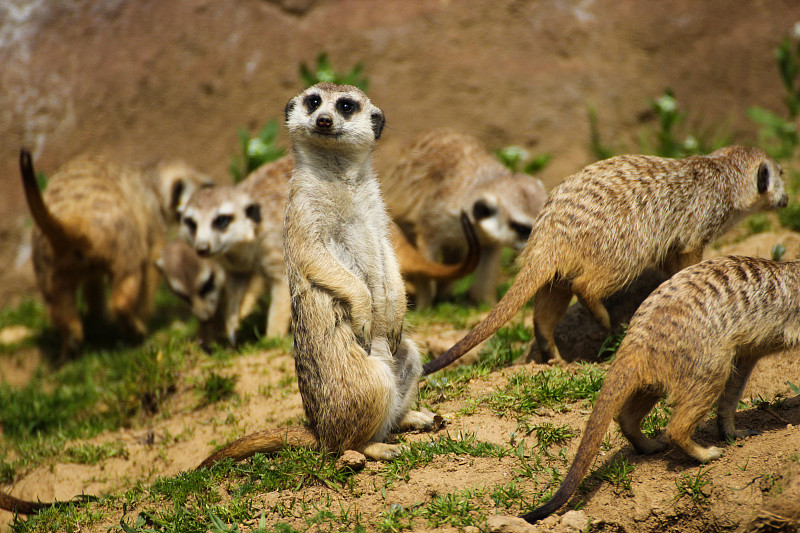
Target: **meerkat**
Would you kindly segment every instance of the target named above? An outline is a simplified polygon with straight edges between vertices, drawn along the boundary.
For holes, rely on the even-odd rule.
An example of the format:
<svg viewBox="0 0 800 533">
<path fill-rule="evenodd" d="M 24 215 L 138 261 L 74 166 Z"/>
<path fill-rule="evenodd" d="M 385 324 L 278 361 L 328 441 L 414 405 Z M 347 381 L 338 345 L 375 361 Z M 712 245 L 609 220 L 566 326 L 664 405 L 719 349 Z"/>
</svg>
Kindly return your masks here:
<svg viewBox="0 0 800 533">
<path fill-rule="evenodd" d="M 502 249 L 509 246 L 519 252 L 528 240 L 535 219 L 546 198 L 546 191 L 540 180 L 525 174 L 514 174 L 489 153 L 479 140 L 471 136 L 446 129 L 436 129 L 422 135 L 403 152 L 398 163 L 383 179 L 389 211 L 414 245 L 429 259 L 450 264 L 459 261 L 466 255 L 467 243 L 461 233 L 459 218 L 461 211 L 467 212 L 476 230 L 480 247 L 480 259 L 476 269 L 476 279 L 469 292 L 471 298 L 478 302 L 495 303 Z M 416 308 L 424 308 L 431 305 L 441 284 L 429 279 L 420 279 L 415 284 Z"/>
<path fill-rule="evenodd" d="M 308 422 L 308 427 L 262 431 L 230 444 L 204 461 L 199 467 L 208 466 L 223 457 L 243 458 L 258 452 L 273 451 L 286 443 L 319 448 L 333 454 L 354 449 L 373 459 L 387 460 L 399 453 L 400 446 L 383 442 L 391 430 L 411 428 L 424 429 L 433 425 L 433 414 L 410 410 L 422 365 L 416 345 L 403 333 L 406 299 L 401 273 L 388 235 L 389 220 L 371 164 L 371 154 L 384 126 L 384 114 L 358 88 L 320 82 L 288 102 L 285 114 L 295 159 L 284 221 L 284 249 L 291 293 L 295 346 L 295 363 L 301 397 Z"/>
<path fill-rule="evenodd" d="M 520 270 L 508 292 L 484 320 L 449 350 L 425 366 L 425 375 L 446 366 L 493 333 L 519 310 L 525 302 L 534 296 L 534 332 L 543 362 L 563 363 L 553 338 L 554 327 L 564 314 L 575 292 L 602 327 L 610 328 L 609 314 L 600 300 L 626 286 L 649 266 L 658 266 L 668 276 L 700 260 L 705 246 L 745 216 L 756 211 L 786 207 L 788 200 L 781 177 L 783 171 L 763 150 L 743 146 L 730 146 L 707 155 L 675 159 L 636 155 L 620 156 L 594 163 L 567 179 L 552 190 L 535 224 L 530 240 L 520 256 Z"/>
<path fill-rule="evenodd" d="M 226 335 L 231 344 L 236 344 L 236 331 L 242 318 L 251 310 L 258 296 L 253 289 L 255 279 L 261 278 L 270 298 L 266 321 L 266 336 L 271 337 L 288 335 L 290 324 L 289 294 L 282 251 L 281 227 L 288 179 L 292 166 L 282 159 L 261 167 L 252 173 L 242 182 L 236 185 L 208 187 L 197 190 L 188 201 L 181 218 L 181 234 L 194 248 L 201 258 L 212 257 L 225 270 L 225 308 L 223 312 Z"/>
<path fill-rule="evenodd" d="M 285 279 L 280 229 L 288 191 L 288 184 L 295 164 L 293 156 L 289 155 L 254 170 L 243 182 L 235 186 L 208 187 L 195 193 L 182 210 L 182 230 L 184 238 L 191 243 L 201 257 L 212 257 L 220 263 L 228 274 L 226 293 L 225 329 L 231 342 L 235 343 L 235 333 L 240 321 L 254 307 L 241 304 L 243 298 L 254 293 L 251 280 L 256 273 L 260 274 L 271 291 L 270 305 L 267 321 L 267 336 L 285 335 L 289 330 L 288 288 Z M 390 222 L 390 236 L 404 273 L 410 280 L 425 279 L 448 280 L 458 279 L 473 271 L 478 264 L 480 251 L 474 227 L 468 220 L 460 220 L 466 243 L 466 255 L 460 263 L 445 265 L 430 260 L 417 250 L 394 224 Z"/>
<path fill-rule="evenodd" d="M 33 262 L 38 285 L 45 299 L 51 320 L 61 334 L 60 356 L 62 360 L 78 354 L 83 341 L 84 333 L 76 301 L 76 292 L 81 288 L 91 315 L 100 316 L 105 314 L 104 282 L 107 277 L 110 287 L 109 306 L 111 314 L 132 334 L 139 336 L 146 334 L 146 322 L 153 303 L 158 277 L 154 264 L 164 238 L 165 224 L 155 178 L 97 157 L 82 157 L 71 161 L 50 177 L 44 195 L 39 191 L 30 153 L 23 149 L 19 155 L 24 192 L 35 224 L 33 238 Z"/>
<path fill-rule="evenodd" d="M 682 270 L 657 288 L 642 304 L 635 314 L 599 393 L 574 460 L 561 486 L 549 502 L 523 516 L 530 522 L 544 518 L 567 502 L 592 464 L 612 418 L 616 417 L 622 432 L 639 453 L 655 453 L 670 443 L 703 464 L 720 457 L 724 450 L 717 447 L 703 447 L 692 439 L 693 432 L 716 401 L 717 424 L 721 441 L 749 436 L 749 431 L 735 429 L 733 416 L 747 380 L 756 363 L 763 357 L 800 344 L 800 262 L 781 263 L 758 258 L 732 256 L 714 258 Z M 641 431 L 641 422 L 663 394 L 668 394 L 673 411 L 662 440 L 648 439 Z"/>
</svg>

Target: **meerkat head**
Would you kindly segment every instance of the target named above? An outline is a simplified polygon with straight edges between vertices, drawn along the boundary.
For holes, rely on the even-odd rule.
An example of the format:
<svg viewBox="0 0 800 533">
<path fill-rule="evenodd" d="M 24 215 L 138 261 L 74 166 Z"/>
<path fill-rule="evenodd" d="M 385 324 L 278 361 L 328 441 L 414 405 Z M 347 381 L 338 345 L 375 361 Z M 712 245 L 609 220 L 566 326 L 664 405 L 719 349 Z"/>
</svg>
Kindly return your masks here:
<svg viewBox="0 0 800 533">
<path fill-rule="evenodd" d="M 385 121 L 383 112 L 371 103 L 368 97 L 359 89 L 353 86 L 328 83 L 319 83 L 309 88 L 288 102 L 285 109 L 285 123 L 295 146 L 317 146 L 326 150 L 361 151 L 369 150 L 380 137 Z"/>
<path fill-rule="evenodd" d="M 519 252 L 525 246 L 533 228 L 534 221 L 544 202 L 546 195 L 544 188 L 539 180 L 523 174 L 502 177 L 491 181 L 481 188 L 479 193 L 472 201 L 470 216 L 478 234 L 479 241 L 484 244 L 514 247 Z"/>
<path fill-rule="evenodd" d="M 740 185 L 742 198 L 733 199 L 744 202 L 741 208 L 751 210 L 775 209 L 785 207 L 788 203 L 788 196 L 784 188 L 782 168 L 765 152 L 758 148 L 734 145 L 714 151 L 710 156 L 727 158 L 732 166 L 738 170 L 745 181 Z"/>
<path fill-rule="evenodd" d="M 169 219 L 179 221 L 182 212 L 191 196 L 197 189 L 214 185 L 214 179 L 200 172 L 182 160 L 169 160 L 159 162 L 155 169 L 162 206 Z"/>
<path fill-rule="evenodd" d="M 188 304 L 193 315 L 202 321 L 209 321 L 217 311 L 224 288 L 225 280 L 225 270 L 218 264 L 212 260 L 199 257 L 191 247 L 182 240 L 174 240 L 167 243 L 162 250 L 160 257 L 156 260 L 156 265 L 172 292 Z"/>
<path fill-rule="evenodd" d="M 197 190 L 192 196 L 181 214 L 181 236 L 192 245 L 199 256 L 208 257 L 223 254 L 235 247 L 255 240 L 260 231 L 262 221 L 260 206 L 246 194 L 231 186 L 216 186 Z"/>
</svg>

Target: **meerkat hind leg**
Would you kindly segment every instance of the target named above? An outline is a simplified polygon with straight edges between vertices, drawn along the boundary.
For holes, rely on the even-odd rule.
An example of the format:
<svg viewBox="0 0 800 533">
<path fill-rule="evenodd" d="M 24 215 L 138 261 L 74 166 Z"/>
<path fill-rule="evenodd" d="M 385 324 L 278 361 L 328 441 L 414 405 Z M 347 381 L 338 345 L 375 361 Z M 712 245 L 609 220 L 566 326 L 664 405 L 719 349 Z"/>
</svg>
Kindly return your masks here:
<svg viewBox="0 0 800 533">
<path fill-rule="evenodd" d="M 534 298 L 534 331 L 536 342 L 541 353 L 541 359 L 535 362 L 540 363 L 565 364 L 566 362 L 561 356 L 556 345 L 554 337 L 554 329 L 559 320 L 564 316 L 573 294 L 571 289 L 561 284 L 554 284 L 540 288 Z M 532 346 L 525 361 L 535 360 L 535 347 Z"/>
<path fill-rule="evenodd" d="M 720 440 L 732 440 L 760 434 L 755 430 L 736 430 L 734 424 L 734 414 L 746 383 L 758 359 L 754 357 L 743 357 L 737 360 L 737 364 L 733 370 L 718 401 L 717 408 L 717 423 Z"/>
<path fill-rule="evenodd" d="M 432 430 L 435 414 L 427 410 L 422 410 L 418 411 L 414 410 L 408 410 L 397 426 L 400 431 L 421 430 Z"/>
<path fill-rule="evenodd" d="M 692 437 L 697 426 L 709 411 L 713 398 L 705 398 L 702 394 L 696 395 L 686 394 L 685 397 L 675 403 L 672 416 L 665 431 L 665 437 L 672 445 L 681 449 L 688 455 L 703 463 L 718 459 L 724 451 L 716 446 L 704 447 L 695 442 Z"/>
<path fill-rule="evenodd" d="M 636 392 L 627 399 L 616 418 L 622 433 L 633 446 L 639 454 L 651 454 L 662 450 L 666 447 L 666 443 L 659 440 L 646 437 L 641 430 L 641 425 L 644 418 L 649 413 L 660 398 L 660 394 L 654 391 L 645 390 Z"/>
<path fill-rule="evenodd" d="M 596 321 L 606 330 L 610 330 L 611 326 L 610 316 L 600 297 L 588 288 L 590 280 L 584 276 L 575 279 L 572 284 L 572 290 L 577 294 L 580 301 L 592 314 Z"/>
<path fill-rule="evenodd" d="M 375 460 L 387 461 L 395 458 L 407 447 L 403 445 L 371 441 L 366 444 L 357 450 L 368 458 Z"/>
</svg>

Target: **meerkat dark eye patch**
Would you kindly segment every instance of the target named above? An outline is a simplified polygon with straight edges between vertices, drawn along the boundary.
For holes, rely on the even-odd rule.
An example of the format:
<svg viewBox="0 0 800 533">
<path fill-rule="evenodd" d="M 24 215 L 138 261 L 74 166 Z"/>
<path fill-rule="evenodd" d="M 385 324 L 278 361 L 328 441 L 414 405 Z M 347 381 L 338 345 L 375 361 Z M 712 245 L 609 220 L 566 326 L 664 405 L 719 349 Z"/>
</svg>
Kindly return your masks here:
<svg viewBox="0 0 800 533">
<path fill-rule="evenodd" d="M 312 113 L 319 108 L 322 102 L 322 97 L 318 94 L 309 94 L 304 98 L 303 103 L 308 113 Z"/>
<path fill-rule="evenodd" d="M 497 211 L 496 208 L 486 203 L 486 201 L 481 199 L 476 201 L 473 206 L 473 216 L 476 221 L 484 219 L 494 215 Z"/>
<path fill-rule="evenodd" d="M 197 224 L 195 220 L 191 218 L 187 217 L 183 217 L 183 223 L 187 228 L 191 234 L 191 235 L 195 235 L 196 233 L 197 228 Z"/>
<path fill-rule="evenodd" d="M 260 223 L 262 219 L 261 217 L 260 206 L 257 204 L 251 204 L 246 207 L 245 212 L 246 217 L 252 220 L 256 223 Z"/>
<path fill-rule="evenodd" d="M 198 293 L 200 297 L 204 297 L 208 295 L 214 288 L 215 284 L 215 274 L 212 272 L 207 279 L 202 285 L 199 290 Z"/>
<path fill-rule="evenodd" d="M 769 181 L 770 173 L 767 163 L 761 163 L 758 170 L 757 180 L 758 192 L 762 194 L 767 191 L 769 185 Z"/>
<path fill-rule="evenodd" d="M 512 221 L 510 224 L 511 229 L 516 233 L 519 239 L 527 241 L 532 231 L 532 226 L 525 224 Z"/>
<path fill-rule="evenodd" d="M 371 120 L 373 132 L 374 132 L 375 140 L 379 140 L 385 123 L 385 118 L 382 112 L 375 112 L 371 114 Z"/>
<path fill-rule="evenodd" d="M 234 216 L 225 214 L 227 215 L 217 215 L 212 222 L 212 228 L 221 231 L 225 231 L 233 220 Z"/>
<path fill-rule="evenodd" d="M 336 103 L 336 110 L 346 118 L 348 118 L 360 110 L 360 104 L 352 99 L 344 97 L 339 99 Z"/>
</svg>

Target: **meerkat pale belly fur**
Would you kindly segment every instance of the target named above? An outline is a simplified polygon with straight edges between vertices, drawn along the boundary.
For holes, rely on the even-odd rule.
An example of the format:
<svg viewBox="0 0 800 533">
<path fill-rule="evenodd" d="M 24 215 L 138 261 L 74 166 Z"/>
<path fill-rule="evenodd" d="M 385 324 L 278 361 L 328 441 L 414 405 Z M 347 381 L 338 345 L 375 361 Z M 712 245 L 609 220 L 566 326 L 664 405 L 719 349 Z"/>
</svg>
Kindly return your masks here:
<svg viewBox="0 0 800 533">
<path fill-rule="evenodd" d="M 464 257 L 467 247 L 459 222 L 460 212 L 466 212 L 475 227 L 480 245 L 480 259 L 477 266 L 475 283 L 470 289 L 471 298 L 480 302 L 495 302 L 502 249 L 508 246 L 520 251 L 527 241 L 534 221 L 547 195 L 540 180 L 526 174 L 513 174 L 503 165 L 474 137 L 446 129 L 435 129 L 422 135 L 406 148 L 398 163 L 382 180 L 390 213 L 415 246 L 431 260 L 455 263 Z M 412 280 L 416 288 L 416 306 L 421 309 L 431 304 L 440 284 L 425 278 Z"/>
<path fill-rule="evenodd" d="M 534 296 L 534 333 L 544 361 L 563 362 L 553 339 L 554 327 L 564 314 L 574 292 L 603 327 L 610 328 L 610 319 L 601 300 L 627 285 L 649 266 L 658 266 L 669 275 L 700 260 L 705 246 L 746 215 L 757 211 L 784 207 L 788 200 L 783 186 L 781 168 L 761 149 L 731 145 L 706 156 L 694 156 L 679 160 L 647 156 L 620 156 L 592 164 L 554 188 L 535 223 L 531 237 L 519 259 L 521 268 L 509 291 L 482 322 L 447 352 L 424 367 L 426 374 L 445 366 L 489 336 L 514 315 L 528 299 Z"/>
<path fill-rule="evenodd" d="M 384 125 L 383 113 L 356 87 L 322 83 L 311 87 L 286 104 L 286 123 L 291 137 L 295 160 L 284 222 L 284 250 L 292 300 L 296 374 L 309 427 L 267 430 L 237 440 L 206 459 L 200 467 L 208 466 L 223 457 L 243 458 L 257 451 L 273 451 L 286 444 L 318 447 L 334 454 L 353 448 L 374 459 L 389 459 L 399 453 L 400 446 L 382 442 L 393 429 L 431 428 L 434 415 L 408 409 L 415 398 L 421 366 L 418 349 L 403 331 L 406 302 L 403 282 L 388 234 L 389 221 L 371 165 L 371 153 Z"/>
<path fill-rule="evenodd" d="M 664 393 L 674 409 L 664 435 L 666 440 L 700 462 L 707 462 L 719 457 L 723 450 L 716 447 L 702 447 L 692 439 L 694 430 L 716 401 L 719 435 L 722 441 L 745 436 L 749 432 L 735 429 L 733 416 L 747 380 L 755 364 L 763 357 L 800 344 L 800 262 L 783 263 L 749 257 L 719 257 L 686 268 L 665 282 L 644 301 L 633 317 L 596 401 L 572 465 L 561 486 L 550 501 L 525 516 L 530 522 L 543 518 L 566 503 L 593 463 L 612 418 L 616 417 L 623 433 L 639 453 L 652 453 L 665 447 L 663 441 L 646 438 L 640 428 L 643 419 Z"/>
</svg>

